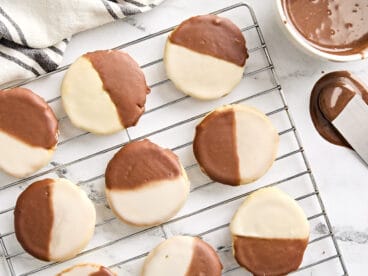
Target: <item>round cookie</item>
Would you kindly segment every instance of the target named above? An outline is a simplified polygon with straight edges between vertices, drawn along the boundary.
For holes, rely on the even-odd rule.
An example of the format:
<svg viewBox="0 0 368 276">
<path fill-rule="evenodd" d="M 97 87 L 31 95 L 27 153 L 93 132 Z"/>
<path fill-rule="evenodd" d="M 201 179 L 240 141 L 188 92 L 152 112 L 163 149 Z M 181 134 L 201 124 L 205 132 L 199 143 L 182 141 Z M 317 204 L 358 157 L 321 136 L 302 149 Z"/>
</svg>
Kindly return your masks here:
<svg viewBox="0 0 368 276">
<path fill-rule="evenodd" d="M 200 15 L 188 19 L 181 23 L 169 36 L 166 43 L 164 57 L 164 62 L 167 74 L 177 88 L 186 94 L 199 99 L 208 100 L 219 98 L 231 92 L 235 86 L 239 83 L 243 75 L 245 63 L 248 56 L 245 40 L 239 28 L 228 19 L 214 15 Z"/>
<path fill-rule="evenodd" d="M 277 188 L 272 187 L 258 190 L 247 197 L 235 214 L 230 225 L 230 229 L 233 239 L 233 252 L 237 262 L 255 275 L 263 275 L 278 276 L 285 275 L 297 269 L 300 265 L 302 261 L 304 252 L 307 246 L 309 237 L 309 223 L 301 207 L 297 204 L 295 200 Z"/>
<path fill-rule="evenodd" d="M 70 67 L 66 73 L 61 86 L 61 95 L 64 108 L 72 123 L 77 127 L 98 134 L 110 134 L 135 125 L 143 113 L 145 109 L 146 96 L 150 91 L 146 83 L 145 77 L 142 71 L 136 62 L 125 52 L 114 50 L 102 50 L 85 54 L 77 59 Z"/>
<path fill-rule="evenodd" d="M 96 215 L 94 206 L 85 193 L 76 185 L 65 179 L 60 178 L 58 179 L 46 179 L 33 183 L 24 191 L 20 195 L 17 200 L 14 213 L 14 222 L 16 238 L 26 252 L 39 259 L 47 261 L 60 261 L 72 258 L 76 255 L 87 245 L 93 234 L 95 225 Z"/>
<path fill-rule="evenodd" d="M 237 104 L 239 105 L 230 105 L 221 107 L 211 112 L 197 125 L 193 146 L 194 154 L 202 170 L 213 180 L 222 183 L 230 185 L 237 185 L 252 182 L 264 175 L 271 166 L 276 157 L 279 139 L 278 133 L 266 115 L 253 108 Z"/>
<path fill-rule="evenodd" d="M 64 270 L 55 276 L 114 276 L 118 275 L 107 268 L 99 264 L 85 263 L 86 264 L 81 264 L 75 265 L 69 268 Z"/>
<path fill-rule="evenodd" d="M 171 150 L 162 148 L 146 139 L 141 141 L 131 142 L 118 151 L 108 164 L 105 175 L 106 181 L 106 192 L 108 203 L 115 214 L 122 220 L 130 224 L 141 226 L 146 226 L 157 225 L 168 220 L 176 214 L 185 202 L 189 192 L 190 186 L 186 173 L 178 158 Z"/>
<path fill-rule="evenodd" d="M 57 120 L 52 110 L 42 98 L 25 88 L 15 88 L 7 90 L 0 91 L 0 169 L 9 174 L 16 177 L 25 177 L 35 172 L 47 164 L 50 160 L 57 146 L 58 132 L 58 125 Z"/>
<path fill-rule="evenodd" d="M 146 259 L 143 267 L 142 276 L 185 276 L 190 275 L 213 276 L 221 276 L 222 265 L 218 256 L 213 248 L 205 242 L 196 237 L 182 236 L 176 236 L 166 240 L 161 243 L 154 249 L 150 252 Z"/>
</svg>

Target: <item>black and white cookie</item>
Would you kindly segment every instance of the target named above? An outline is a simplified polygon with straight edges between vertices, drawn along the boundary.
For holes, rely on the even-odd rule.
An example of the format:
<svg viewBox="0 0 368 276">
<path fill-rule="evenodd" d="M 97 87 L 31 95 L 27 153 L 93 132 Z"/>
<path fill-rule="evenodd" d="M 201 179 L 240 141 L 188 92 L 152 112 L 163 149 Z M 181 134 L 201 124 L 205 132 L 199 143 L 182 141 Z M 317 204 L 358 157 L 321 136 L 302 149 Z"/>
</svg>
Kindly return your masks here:
<svg viewBox="0 0 368 276">
<path fill-rule="evenodd" d="M 233 241 L 233 250 L 235 258 L 240 265 L 244 267 L 255 275 L 266 275 L 279 276 L 286 275 L 299 267 L 302 261 L 304 252 L 307 246 L 309 237 L 309 223 L 302 209 L 295 200 L 277 188 L 263 188 L 251 194 L 238 209 L 233 218 L 230 225 Z"/>
<path fill-rule="evenodd" d="M 30 254 L 39 259 L 47 261 L 60 261 L 72 258 L 76 255 L 87 245 L 93 234 L 95 225 L 96 215 L 94 205 L 84 192 L 77 186 L 66 179 L 58 178 L 60 179 L 46 179 L 38 181 L 32 184 L 18 197 L 14 213 L 14 222 L 16 238 L 24 249 Z"/>
<path fill-rule="evenodd" d="M 125 52 L 114 50 L 106 50 L 92 52 L 85 54 L 76 60 L 70 67 L 66 73 L 62 83 L 61 91 L 63 106 L 71 121 L 75 126 L 97 134 L 109 134 L 136 125 L 145 108 L 146 96 L 150 91 L 146 83 L 145 77 L 142 71 L 136 62 Z"/>
<path fill-rule="evenodd" d="M 56 148 L 58 136 L 58 125 L 57 120 L 52 110 L 43 99 L 31 91 L 25 88 L 15 88 L 7 90 L 0 91 L 0 169 L 9 174 L 16 177 L 25 177 L 35 172 L 47 164 L 51 159 Z"/>
<path fill-rule="evenodd" d="M 167 74 L 178 89 L 191 96 L 200 99 L 207 100 L 219 98 L 231 92 L 235 86 L 239 83 L 242 77 L 246 60 L 248 57 L 245 40 L 239 28 L 228 19 L 214 15 L 200 15 L 188 19 L 181 23 L 168 37 L 165 49 L 164 58 L 164 62 Z"/>
<path fill-rule="evenodd" d="M 125 146 L 118 152 L 115 155 L 109 163 L 106 170 L 106 191 L 107 199 L 111 208 L 118 217 L 124 221 L 131 224 L 140 226 L 149 225 L 156 225 L 166 221 L 176 214 L 185 202 L 189 192 L 190 186 L 186 173 L 181 164 L 178 158 L 171 150 L 162 148 L 146 139 L 130 143 Z"/>
<path fill-rule="evenodd" d="M 265 174 L 271 166 L 275 160 L 279 141 L 279 137 L 275 128 L 267 116 L 261 112 L 253 108 L 243 105 L 238 104 L 221 107 L 211 112 L 197 125 L 193 146 L 194 154 L 202 170 L 212 179 L 218 182 L 230 185 L 236 185 L 248 183 L 256 180 Z"/>
</svg>

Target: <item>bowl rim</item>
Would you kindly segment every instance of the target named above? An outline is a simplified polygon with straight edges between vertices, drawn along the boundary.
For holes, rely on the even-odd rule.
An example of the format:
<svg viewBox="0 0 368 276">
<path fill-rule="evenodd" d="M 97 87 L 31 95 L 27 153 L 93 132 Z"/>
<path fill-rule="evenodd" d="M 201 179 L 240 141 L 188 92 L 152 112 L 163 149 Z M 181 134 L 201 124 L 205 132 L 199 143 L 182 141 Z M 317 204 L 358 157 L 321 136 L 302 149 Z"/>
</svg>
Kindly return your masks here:
<svg viewBox="0 0 368 276">
<path fill-rule="evenodd" d="M 281 20 L 282 25 L 283 25 L 293 39 L 308 52 L 313 54 L 321 58 L 326 59 L 332 61 L 345 62 L 363 60 L 368 57 L 368 45 L 361 53 L 357 53 L 348 55 L 338 55 L 325 52 L 316 48 L 303 37 L 296 29 L 293 24 L 288 18 L 283 7 L 282 2 L 285 0 L 275 0 L 276 2 L 278 14 Z"/>
</svg>

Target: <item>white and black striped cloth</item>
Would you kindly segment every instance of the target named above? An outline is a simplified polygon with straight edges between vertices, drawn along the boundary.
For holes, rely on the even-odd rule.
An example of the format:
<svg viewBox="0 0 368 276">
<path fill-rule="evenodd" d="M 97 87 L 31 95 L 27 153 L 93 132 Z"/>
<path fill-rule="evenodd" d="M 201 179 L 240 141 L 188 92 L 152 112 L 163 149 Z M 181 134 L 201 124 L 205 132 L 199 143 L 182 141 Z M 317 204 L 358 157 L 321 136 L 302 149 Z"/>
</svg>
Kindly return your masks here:
<svg viewBox="0 0 368 276">
<path fill-rule="evenodd" d="M 164 0 L 0 0 L 0 85 L 6 83 L 21 79 L 30 78 L 55 70 L 61 62 L 62 58 L 70 37 L 74 34 L 127 16 L 148 11 Z"/>
</svg>

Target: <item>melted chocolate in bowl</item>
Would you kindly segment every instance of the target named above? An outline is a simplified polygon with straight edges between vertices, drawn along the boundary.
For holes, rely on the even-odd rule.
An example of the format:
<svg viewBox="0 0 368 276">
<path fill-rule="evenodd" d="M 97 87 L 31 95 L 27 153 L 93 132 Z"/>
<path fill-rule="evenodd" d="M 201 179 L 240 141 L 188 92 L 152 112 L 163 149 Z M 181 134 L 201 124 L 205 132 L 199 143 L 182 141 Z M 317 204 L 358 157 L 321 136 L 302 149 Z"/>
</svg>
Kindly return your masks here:
<svg viewBox="0 0 368 276">
<path fill-rule="evenodd" d="M 368 0 L 282 0 L 282 4 L 286 15 L 290 20 L 298 32 L 314 47 L 324 52 L 337 55 L 344 55 L 361 54 L 364 56 L 363 51 L 368 48 Z"/>
<path fill-rule="evenodd" d="M 310 113 L 315 127 L 319 134 L 328 141 L 334 144 L 351 148 L 347 141 L 341 136 L 331 123 L 343 109 L 353 96 L 358 95 L 368 104 L 368 89 L 362 84 L 350 73 L 346 71 L 336 71 L 325 75 L 319 79 L 313 88 L 310 99 Z"/>
</svg>

